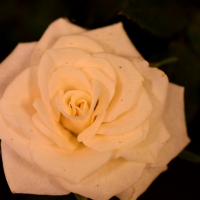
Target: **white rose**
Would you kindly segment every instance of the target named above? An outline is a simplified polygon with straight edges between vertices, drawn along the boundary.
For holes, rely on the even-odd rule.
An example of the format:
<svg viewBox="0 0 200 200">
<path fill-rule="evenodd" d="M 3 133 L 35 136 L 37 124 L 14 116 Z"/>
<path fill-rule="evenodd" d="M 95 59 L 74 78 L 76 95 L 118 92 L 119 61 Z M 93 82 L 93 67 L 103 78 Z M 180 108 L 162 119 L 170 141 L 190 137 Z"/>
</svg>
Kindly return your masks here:
<svg viewBox="0 0 200 200">
<path fill-rule="evenodd" d="M 51 24 L 38 43 L 31 43 L 19 44 L 15 50 L 1 63 L 0 72 L 1 99 L 0 104 L 0 137 L 2 141 L 2 155 L 5 174 L 10 188 L 13 193 L 23 193 L 57 195 L 63 195 L 72 192 L 94 199 L 104 200 L 116 195 L 121 199 L 136 199 L 166 167 L 167 163 L 179 153 L 189 142 L 186 132 L 183 105 L 183 88 L 168 82 L 167 76 L 157 68 L 150 68 L 132 44 L 124 31 L 121 23 L 94 30 L 87 31 L 70 23 L 64 19 L 59 19 Z"/>
</svg>

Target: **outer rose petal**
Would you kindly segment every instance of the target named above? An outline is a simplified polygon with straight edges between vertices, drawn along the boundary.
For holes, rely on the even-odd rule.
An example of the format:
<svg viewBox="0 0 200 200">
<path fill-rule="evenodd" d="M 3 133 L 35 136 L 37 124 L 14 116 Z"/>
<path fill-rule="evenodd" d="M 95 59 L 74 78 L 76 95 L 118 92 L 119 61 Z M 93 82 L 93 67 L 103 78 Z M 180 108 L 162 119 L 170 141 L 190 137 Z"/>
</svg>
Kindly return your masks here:
<svg viewBox="0 0 200 200">
<path fill-rule="evenodd" d="M 24 135 L 19 129 L 10 128 L 5 122 L 0 113 L 0 137 L 3 142 L 9 144 L 9 146 L 12 146 L 13 150 L 24 159 L 30 163 L 33 164 L 33 162 L 28 148 L 29 144 L 29 139 L 26 137 Z"/>
<path fill-rule="evenodd" d="M 24 43 L 18 44 L 16 48 L 13 51 L 0 65 L 0 98 L 1 98 L 6 88 L 13 80 L 13 79 L 25 69 L 28 67 L 29 67 L 29 60 L 32 52 L 35 47 L 36 43 L 34 42 L 30 43 Z"/>
<path fill-rule="evenodd" d="M 45 51 L 45 50 L 50 48 L 60 36 L 74 34 L 80 33 L 86 30 L 82 28 L 75 25 L 71 23 L 66 19 L 60 18 L 49 25 L 49 26 L 39 41 L 32 55 L 31 60 L 31 64 L 33 65 L 38 64 L 41 57 Z"/>
<path fill-rule="evenodd" d="M 149 186 L 154 180 L 155 179 L 156 179 L 158 175 L 167 169 L 167 167 L 165 166 L 163 167 L 153 168 L 149 168 L 145 169 L 142 175 L 142 176 L 138 182 L 131 187 L 121 193 L 116 195 L 121 200 L 136 200 Z"/>
<path fill-rule="evenodd" d="M 163 118 L 166 126 L 168 130 L 171 135 L 171 138 L 163 150 L 159 155 L 157 162 L 159 165 L 163 166 L 167 164 L 171 160 L 180 153 L 181 150 L 185 148 L 190 141 L 189 137 L 187 135 L 184 110 L 184 100 L 183 96 L 184 88 L 174 84 L 170 83 L 169 86 L 167 99 L 166 103 L 166 107 Z"/>
<path fill-rule="evenodd" d="M 165 102 L 167 97 L 167 93 L 168 83 L 169 83 L 168 78 L 165 73 L 157 68 L 150 68 L 148 62 L 144 60 L 137 59 L 133 59 L 132 61 L 144 77 L 144 86 L 147 91 L 148 92 L 152 102 L 153 108 L 154 108 L 153 111 L 151 118 L 151 123 L 152 127 L 155 126 L 162 116 L 163 112 L 165 108 Z"/>
<path fill-rule="evenodd" d="M 73 48 L 77 48 L 85 51 L 89 53 L 102 52 L 104 52 L 104 50 L 101 45 L 100 45 L 94 40 L 86 36 L 76 35 L 72 35 L 68 36 L 63 36 L 58 39 L 52 47 L 52 49 L 58 49 L 69 48 L 69 47 Z"/>
<path fill-rule="evenodd" d="M 47 174 L 35 165 L 33 165 L 29 163 L 18 155 L 15 151 L 10 148 L 6 143 L 2 142 L 2 152 L 3 164 L 7 180 L 12 193 L 22 193 L 39 194 L 60 195 L 65 195 L 70 193 L 70 192 L 60 186 L 55 179 Z"/>
<path fill-rule="evenodd" d="M 132 187 L 128 188 L 128 189 L 124 191 L 119 194 L 115 195 L 116 196 L 121 200 L 130 200 L 133 195 L 134 191 L 135 191 L 133 187 Z"/>
<path fill-rule="evenodd" d="M 18 128 L 17 132 L 21 131 L 24 135 L 25 136 L 34 140 L 35 140 L 46 143 L 51 143 L 47 137 L 46 137 L 42 134 L 33 126 L 31 118 L 35 112 L 35 110 L 32 106 L 32 105 L 34 98 L 38 97 L 39 93 L 37 83 L 37 66 L 33 66 L 26 69 L 19 75 L 15 78 L 11 84 L 7 87 L 0 102 L 0 111 L 5 120 L 10 126 L 11 127 Z M 9 137 L 9 135 L 6 136 Z"/>
<path fill-rule="evenodd" d="M 164 114 L 164 121 L 170 134 L 171 134 L 171 137 L 167 144 L 159 155 L 156 161 L 157 164 L 161 166 L 162 167 L 149 168 L 145 169 L 145 170 L 140 180 L 134 185 L 133 186 L 135 190 L 135 191 L 131 199 L 132 200 L 134 200 L 143 193 L 157 176 L 161 173 L 166 170 L 166 166 L 165 165 L 179 153 L 190 141 L 186 133 L 185 120 L 183 105 L 183 94 L 184 88 L 171 83 L 170 82 L 168 90 L 168 94 L 166 104 L 166 108 Z M 125 192 L 118 195 L 121 199 L 121 195 L 124 199 L 130 195 L 128 192 L 124 191 Z M 126 196 L 124 198 L 124 195 L 128 195 Z"/>
<path fill-rule="evenodd" d="M 119 149 L 116 153 L 116 158 L 120 157 L 121 156 L 128 160 L 136 162 L 139 162 L 149 164 L 155 164 L 159 153 L 164 147 L 168 141 L 170 137 L 170 135 L 162 121 L 160 121 L 156 127 L 149 133 L 147 139 L 145 140 L 140 144 L 139 145 L 132 149 L 123 150 Z"/>
<path fill-rule="evenodd" d="M 85 145 L 79 145 L 79 148 L 73 151 L 62 149 L 54 145 L 47 145 L 41 144 L 30 140 L 29 149 L 33 163 L 39 167 L 51 176 L 60 178 L 66 181 L 69 185 L 77 184 L 89 176 L 95 173 L 105 165 L 108 163 L 112 155 L 112 151 L 102 152 L 100 153 L 84 146 Z"/>
<path fill-rule="evenodd" d="M 61 179 L 56 179 L 61 181 L 59 182 L 62 186 L 75 193 L 77 193 L 95 200 L 107 200 L 118 193 L 121 192 L 135 184 L 141 177 L 143 172 L 146 165 L 142 163 L 136 163 L 127 161 L 122 158 L 115 160 L 109 162 L 99 170 L 99 171 L 92 175 L 87 178 L 78 184 L 70 184 L 65 181 Z"/>
<path fill-rule="evenodd" d="M 64 19 L 60 18 L 52 23 L 47 29 L 38 43 L 38 44 L 32 56 L 31 60 L 31 64 L 38 64 L 39 61 L 42 55 L 46 49 L 49 49 L 60 36 L 81 33 L 84 35 L 88 36 L 96 41 L 104 48 L 106 52 L 128 57 L 134 57 L 141 58 L 140 54 L 136 49 L 128 37 L 126 33 L 123 28 L 122 23 L 115 24 L 110 26 L 93 30 L 89 31 L 87 31 L 84 29 L 76 25 L 72 24 L 66 19 Z"/>
<path fill-rule="evenodd" d="M 128 57 L 134 57 L 141 58 L 141 56 L 140 54 L 134 46 L 127 35 L 123 27 L 122 23 L 116 23 L 118 24 L 111 25 L 107 27 L 100 28 L 82 33 L 82 35 L 85 35 L 90 37 L 99 43 L 104 48 L 107 53 L 111 53 L 117 55 Z"/>
</svg>

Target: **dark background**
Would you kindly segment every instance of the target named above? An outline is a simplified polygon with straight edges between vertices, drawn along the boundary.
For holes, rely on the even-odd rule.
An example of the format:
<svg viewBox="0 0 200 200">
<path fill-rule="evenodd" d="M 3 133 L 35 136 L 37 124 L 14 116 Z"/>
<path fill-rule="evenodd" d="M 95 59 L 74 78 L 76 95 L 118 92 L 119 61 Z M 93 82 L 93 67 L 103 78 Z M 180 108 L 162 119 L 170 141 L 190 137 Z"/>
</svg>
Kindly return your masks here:
<svg viewBox="0 0 200 200">
<path fill-rule="evenodd" d="M 0 0 L 0 62 L 10 53 L 19 42 L 24 42 L 37 41 L 50 23 L 54 20 L 60 17 L 66 17 L 74 23 L 89 29 L 105 26 L 122 20 L 125 29 L 134 44 L 147 61 L 153 64 L 162 62 L 161 69 L 165 71 L 171 81 L 185 87 L 185 106 L 187 126 L 189 135 L 192 141 L 181 155 L 174 159 L 169 165 L 169 169 L 158 177 L 143 195 L 138 200 L 200 200 L 200 194 L 199 188 L 200 184 L 200 158 L 197 156 L 200 155 L 200 141 L 199 137 L 200 133 L 200 0 L 117 0 L 53 0 L 49 1 L 45 0 L 41 1 L 37 0 L 32 1 L 20 0 Z M 0 199 L 23 200 L 54 200 L 75 199 L 73 195 L 56 197 L 52 196 L 45 196 L 12 194 L 7 185 L 1 163 L 0 168 Z M 176 62 L 167 63 L 163 61 L 172 57 Z M 188 151 L 193 154 L 188 156 Z"/>
</svg>

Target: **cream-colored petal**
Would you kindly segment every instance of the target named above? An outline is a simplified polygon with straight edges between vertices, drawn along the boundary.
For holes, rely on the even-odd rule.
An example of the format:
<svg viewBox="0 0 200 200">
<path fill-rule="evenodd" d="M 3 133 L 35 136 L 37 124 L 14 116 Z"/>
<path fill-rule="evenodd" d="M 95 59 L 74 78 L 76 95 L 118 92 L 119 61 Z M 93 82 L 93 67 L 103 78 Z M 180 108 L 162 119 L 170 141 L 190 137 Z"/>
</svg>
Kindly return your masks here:
<svg viewBox="0 0 200 200">
<path fill-rule="evenodd" d="M 35 127 L 44 135 L 52 140 L 54 142 L 51 144 L 57 145 L 62 148 L 67 149 L 73 149 L 77 148 L 78 144 L 78 141 L 77 143 L 76 138 L 68 133 L 67 133 L 65 137 L 61 137 L 57 134 L 51 130 L 46 126 L 38 113 L 36 113 L 35 115 L 34 113 L 32 120 Z M 67 134 L 69 134 L 68 137 L 67 136 L 66 138 Z M 38 141 L 41 142 L 43 141 Z"/>
<path fill-rule="evenodd" d="M 60 104 L 60 103 L 62 96 L 62 95 L 64 93 L 60 92 L 57 99 L 56 100 L 56 104 L 59 109 L 65 117 L 73 120 L 82 120 L 87 116 L 94 111 L 95 107 L 97 104 L 97 102 L 100 96 L 102 89 L 101 90 L 101 85 L 98 81 L 94 80 L 92 80 L 91 83 L 91 99 L 92 101 L 90 105 L 90 108 L 87 114 L 82 116 L 78 116 L 68 115 L 67 112 L 66 114 L 62 108 L 62 104 Z"/>
<path fill-rule="evenodd" d="M 61 122 L 65 128 L 75 133 L 76 134 L 78 134 L 88 127 L 91 123 L 92 125 L 92 117 L 100 95 L 101 93 L 101 86 L 99 82 L 95 80 L 92 80 L 92 84 L 91 82 L 92 88 L 92 92 L 91 98 L 92 100 L 91 105 L 89 110 L 86 115 L 80 116 L 74 116 L 68 115 L 63 112 L 61 113 L 65 116 L 61 116 Z M 59 102 L 57 102 L 57 105 L 61 111 L 62 111 L 60 107 Z"/>
<path fill-rule="evenodd" d="M 80 133 L 77 138 L 78 141 L 80 142 L 84 142 L 84 141 L 89 139 L 94 136 L 97 132 L 98 129 L 104 118 L 106 112 L 105 111 L 103 112 L 97 116 L 95 120 L 92 125 L 87 128 Z"/>
<path fill-rule="evenodd" d="M 165 165 L 171 160 L 175 157 L 187 146 L 190 141 L 190 140 L 187 134 L 185 118 L 184 109 L 184 98 L 183 96 L 184 88 L 174 84 L 170 83 L 169 86 L 168 90 L 168 94 L 166 103 L 166 107 L 164 113 L 163 119 L 167 129 L 171 135 L 171 137 L 169 141 L 163 150 L 159 155 L 157 162 L 160 166 L 164 166 Z"/>
<path fill-rule="evenodd" d="M 110 136 L 98 135 L 97 133 L 95 136 L 88 140 L 83 141 L 83 143 L 87 146 L 100 152 L 103 151 L 113 150 L 118 149 L 128 148 L 132 148 L 136 146 L 146 139 L 147 136 L 149 132 L 150 126 L 150 124 L 148 120 L 145 123 L 138 128 L 132 131 L 126 133 Z"/>
<path fill-rule="evenodd" d="M 103 58 L 94 57 L 96 56 L 94 55 L 91 57 L 87 57 L 83 59 L 78 60 L 75 64 L 74 67 L 80 70 L 81 70 L 89 68 L 89 70 L 93 68 L 100 70 L 105 76 L 107 76 L 110 81 L 116 82 L 116 75 L 114 70 L 111 64 L 107 59 Z"/>
<path fill-rule="evenodd" d="M 56 105 L 59 109 L 61 113 L 65 116 L 69 115 L 74 116 L 81 116 L 85 115 L 89 111 L 91 104 L 91 96 L 84 92 L 79 90 L 71 90 L 67 92 L 64 94 L 63 90 L 61 90 L 55 100 Z M 79 102 L 80 103 L 82 102 L 83 105 L 81 107 L 83 108 L 79 108 L 76 104 Z M 77 113 L 78 111 L 82 111 L 81 114 Z"/>
<path fill-rule="evenodd" d="M 37 128 L 40 128 L 41 126 L 41 131 L 42 133 L 44 129 L 42 125 L 44 125 L 50 130 L 49 134 L 54 134 L 56 135 L 55 138 L 60 138 L 61 140 L 58 140 L 56 139 L 57 144 L 62 148 L 72 150 L 77 148 L 79 144 L 75 136 L 74 136 L 67 130 L 62 127 L 60 123 L 56 122 L 52 117 L 46 108 L 44 104 L 40 99 L 36 99 L 33 105 L 40 117 L 41 118 L 37 118 L 37 120 L 42 119 L 42 121 L 41 123 L 37 123 Z M 53 136 L 50 136 L 50 138 L 53 138 Z M 47 134 L 45 133 L 44 133 L 45 135 Z M 62 139 L 64 141 L 61 141 Z"/>
<path fill-rule="evenodd" d="M 146 121 L 150 116 L 152 112 L 152 105 L 150 100 L 148 94 L 144 88 L 141 91 L 141 93 L 137 101 L 133 107 L 132 108 L 121 115 L 113 121 L 107 123 L 103 123 L 99 128 L 98 130 L 98 134 L 107 135 L 115 135 L 119 134 L 133 130 L 138 127 Z"/>
<path fill-rule="evenodd" d="M 151 125 L 152 127 L 157 124 L 157 123 L 160 119 L 163 113 L 165 106 L 166 99 L 167 95 L 168 81 L 168 79 L 165 73 L 157 68 L 153 68 L 149 67 L 149 65 L 146 61 L 138 59 L 132 59 L 132 61 L 144 77 L 144 86 L 148 92 L 153 106 L 153 112 L 151 116 Z"/>
<path fill-rule="evenodd" d="M 122 192 L 116 195 L 114 196 L 116 196 L 121 200 L 130 200 L 133 195 L 134 191 L 135 191 L 133 187 L 131 187 Z"/>
<path fill-rule="evenodd" d="M 73 67 L 67 66 L 61 66 L 63 67 L 59 67 L 55 72 L 53 72 L 49 81 L 49 94 L 50 98 L 52 98 L 56 95 L 58 91 L 62 90 L 65 94 L 67 91 L 74 90 L 78 90 L 88 93 L 86 94 L 91 94 L 91 87 L 89 82 L 81 71 L 78 70 Z"/>
<path fill-rule="evenodd" d="M 105 52 L 104 51 L 104 49 L 94 40 L 89 37 L 81 35 L 72 35 L 68 36 L 63 36 L 58 39 L 52 47 L 52 49 L 59 49 L 71 47 L 80 49 L 85 51 L 89 53 Z"/>
<path fill-rule="evenodd" d="M 103 96 L 109 96 L 105 99 L 108 99 L 108 102 L 107 103 L 109 104 L 111 100 L 112 99 L 115 92 L 115 89 L 116 83 L 112 81 L 103 74 L 100 70 L 93 68 L 85 68 L 80 71 L 86 76 L 88 80 L 98 80 L 103 86 L 105 88 Z"/>
<path fill-rule="evenodd" d="M 13 80 L 13 79 L 29 66 L 29 62 L 30 56 L 32 52 L 36 45 L 37 44 L 33 42 L 31 43 L 21 43 L 17 45 L 17 46 L 9 56 L 1 63 L 0 64 L 0 98 L 1 98 L 6 88 Z"/>
<path fill-rule="evenodd" d="M 88 197 L 95 200 L 107 200 L 111 198 L 113 196 L 125 190 L 130 187 L 138 181 L 142 175 L 143 171 L 145 168 L 145 164 L 139 163 L 130 162 L 120 158 L 121 159 L 114 160 L 109 162 L 98 171 L 84 180 L 78 184 L 70 184 L 62 179 L 57 179 L 59 180 L 61 185 L 71 191 L 75 193 L 77 193 L 83 196 Z"/>
<path fill-rule="evenodd" d="M 48 109 L 50 110 L 51 114 L 56 121 L 59 121 L 59 116 L 60 118 L 59 112 L 54 104 L 51 105 L 51 101 L 49 91 L 49 82 L 51 78 L 52 73 L 56 71 L 59 67 L 64 66 L 71 66 L 71 67 L 79 60 L 88 57 L 92 57 L 87 53 L 85 52 L 75 48 L 68 48 L 68 49 L 48 50 L 45 53 L 40 62 L 38 72 L 38 83 L 43 101 Z"/>
<path fill-rule="evenodd" d="M 6 89 L 0 101 L 0 106 L 1 112 L 5 117 L 5 115 L 9 115 L 17 117 L 19 117 L 19 115 L 23 115 L 26 119 L 29 119 L 35 112 L 34 108 L 32 106 L 34 99 L 40 97 L 40 95 L 37 83 L 37 66 L 32 67 L 28 68 L 24 71 L 12 81 L 12 82 Z M 14 112 L 14 106 L 16 110 L 16 112 L 21 112 L 18 114 Z"/>
<path fill-rule="evenodd" d="M 4 142 L 1 143 L 2 149 L 2 155 L 4 170 L 8 184 L 13 194 L 14 193 L 19 193 L 47 195 L 65 195 L 70 193 L 70 192 L 60 186 L 56 180 L 52 177 L 47 174 L 35 165 L 31 164 L 18 155 L 17 153 Z"/>
<path fill-rule="evenodd" d="M 9 126 L 4 120 L 0 113 L 0 138 L 2 141 L 3 142 L 7 144 L 24 159 L 28 161 L 29 163 L 33 164 L 33 163 L 29 150 L 29 142 L 30 140 L 26 137 L 25 136 L 20 129 L 16 129 Z"/>
<path fill-rule="evenodd" d="M 72 119 L 71 118 L 67 118 L 63 115 L 61 115 L 60 122 L 63 127 L 67 130 L 71 132 L 72 134 L 76 136 L 86 129 L 91 125 L 92 117 L 92 113 L 90 113 L 90 114 L 82 118 L 81 119 L 77 117 L 77 120 L 76 118 Z"/>
<path fill-rule="evenodd" d="M 123 150 L 119 150 L 117 151 L 115 156 L 117 158 L 121 156 L 128 160 L 136 162 L 138 162 L 150 164 L 155 164 L 159 153 L 163 149 L 170 138 L 170 134 L 163 123 L 161 119 L 160 121 L 154 129 L 152 129 L 145 141 L 144 141 L 139 145 L 136 147 L 132 149 Z"/>
<path fill-rule="evenodd" d="M 35 67 L 30 67 L 25 70 L 13 80 L 13 81 L 6 89 L 3 96 L 0 101 L 0 110 L 3 117 L 8 124 L 16 128 L 18 128 L 29 138 L 38 141 L 46 143 L 53 143 L 49 139 L 38 131 L 33 125 L 31 119 L 33 114 L 36 112 L 32 105 L 34 99 L 40 96 L 38 87 L 37 82 L 37 66 L 33 66 Z"/>
<path fill-rule="evenodd" d="M 49 25 L 45 32 L 39 41 L 32 55 L 31 60 L 31 64 L 33 65 L 38 64 L 40 60 L 46 49 L 49 49 L 55 43 L 58 38 L 64 35 L 66 35 L 77 34 L 85 31 L 86 30 L 74 24 L 70 23 L 67 19 L 61 18 L 59 18 Z"/>
<path fill-rule="evenodd" d="M 116 83 L 117 83 L 116 87 L 115 94 L 110 104 L 105 117 L 104 122 L 108 122 L 113 120 L 126 111 L 127 111 L 133 106 L 137 99 L 140 93 L 140 91 L 142 87 L 143 82 L 143 78 L 137 69 L 130 61 L 122 57 L 117 56 L 115 55 L 104 53 L 97 53 L 99 54 L 94 54 L 96 58 L 97 57 L 102 57 L 107 59 L 112 65 L 116 73 Z"/>
<path fill-rule="evenodd" d="M 138 182 L 137 182 L 133 185 L 134 191 L 132 198 L 129 200 L 136 200 L 140 195 L 146 191 L 146 190 L 150 185 L 157 177 L 159 175 L 163 172 L 167 170 L 167 166 L 163 166 L 163 167 L 150 168 L 146 168 L 143 173 L 141 178 L 140 178 Z"/>
<path fill-rule="evenodd" d="M 123 27 L 122 23 L 119 23 L 105 27 L 92 30 L 81 33 L 83 35 L 89 36 L 90 37 L 96 41 L 104 48 L 106 52 L 111 53 L 117 55 L 128 57 L 141 57 L 140 53 L 137 50 L 134 46 L 131 41 L 128 37 Z"/>
<path fill-rule="evenodd" d="M 76 150 L 72 151 L 65 150 L 55 146 L 56 145 L 45 145 L 30 141 L 29 149 L 31 153 L 32 158 L 35 164 L 51 176 L 60 178 L 66 181 L 70 184 L 77 184 L 87 177 L 96 172 L 110 160 L 112 152 L 104 152 L 100 153 L 88 148 L 81 144 Z M 71 191 L 68 187 L 67 190 Z"/>
</svg>

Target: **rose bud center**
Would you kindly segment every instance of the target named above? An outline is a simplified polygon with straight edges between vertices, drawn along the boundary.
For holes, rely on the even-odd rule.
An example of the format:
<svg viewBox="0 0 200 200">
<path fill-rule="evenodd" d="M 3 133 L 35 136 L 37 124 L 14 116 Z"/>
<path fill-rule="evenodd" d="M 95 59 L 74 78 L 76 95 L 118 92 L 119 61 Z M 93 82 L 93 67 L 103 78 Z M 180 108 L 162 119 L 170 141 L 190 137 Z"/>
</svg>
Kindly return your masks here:
<svg viewBox="0 0 200 200">
<path fill-rule="evenodd" d="M 77 90 L 70 90 L 65 93 L 61 91 L 56 99 L 56 103 L 58 108 L 62 114 L 61 113 L 60 121 L 64 128 L 65 128 L 75 134 L 78 135 L 80 132 L 91 124 L 91 114 L 87 114 L 90 109 L 91 103 L 91 97 L 85 92 Z M 78 126 L 73 123 L 79 124 L 79 126 L 81 122 L 81 126 L 78 127 Z"/>
</svg>

